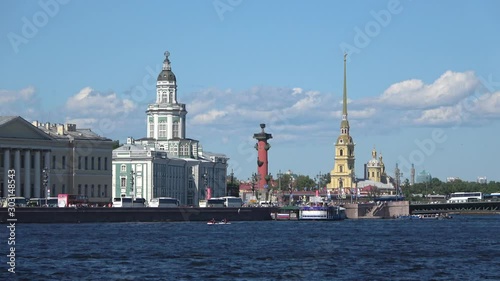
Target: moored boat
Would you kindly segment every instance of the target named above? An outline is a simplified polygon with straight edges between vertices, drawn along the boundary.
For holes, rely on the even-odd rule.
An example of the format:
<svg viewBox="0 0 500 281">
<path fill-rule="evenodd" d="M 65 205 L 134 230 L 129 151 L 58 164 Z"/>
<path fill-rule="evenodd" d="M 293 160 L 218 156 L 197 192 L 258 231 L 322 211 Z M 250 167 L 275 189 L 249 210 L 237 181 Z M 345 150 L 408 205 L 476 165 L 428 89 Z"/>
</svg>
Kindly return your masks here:
<svg viewBox="0 0 500 281">
<path fill-rule="evenodd" d="M 299 211 L 299 220 L 342 220 L 347 218 L 346 215 L 345 208 L 338 206 L 300 206 Z"/>
</svg>

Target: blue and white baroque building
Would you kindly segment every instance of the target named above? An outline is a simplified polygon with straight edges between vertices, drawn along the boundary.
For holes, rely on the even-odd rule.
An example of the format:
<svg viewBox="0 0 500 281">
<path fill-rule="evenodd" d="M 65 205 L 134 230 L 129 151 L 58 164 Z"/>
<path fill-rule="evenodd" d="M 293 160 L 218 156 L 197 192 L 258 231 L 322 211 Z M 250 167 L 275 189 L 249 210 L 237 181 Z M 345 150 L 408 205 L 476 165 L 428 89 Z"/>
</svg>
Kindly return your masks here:
<svg viewBox="0 0 500 281">
<path fill-rule="evenodd" d="M 198 140 L 186 138 L 186 104 L 178 103 L 176 76 L 172 71 L 169 56 L 169 52 L 165 52 L 165 58 L 162 69 L 157 79 L 156 102 L 148 105 L 146 112 L 147 124 L 147 136 L 140 139 L 128 138 L 127 143 L 113 151 L 112 183 L 113 197 L 129 196 L 137 198 L 145 198 L 148 203 L 152 198 L 163 197 L 173 197 L 179 199 L 182 205 L 198 206 L 200 201 L 207 199 L 208 188 L 212 197 L 217 197 L 226 195 L 227 158 L 224 154 L 205 152 Z"/>
</svg>

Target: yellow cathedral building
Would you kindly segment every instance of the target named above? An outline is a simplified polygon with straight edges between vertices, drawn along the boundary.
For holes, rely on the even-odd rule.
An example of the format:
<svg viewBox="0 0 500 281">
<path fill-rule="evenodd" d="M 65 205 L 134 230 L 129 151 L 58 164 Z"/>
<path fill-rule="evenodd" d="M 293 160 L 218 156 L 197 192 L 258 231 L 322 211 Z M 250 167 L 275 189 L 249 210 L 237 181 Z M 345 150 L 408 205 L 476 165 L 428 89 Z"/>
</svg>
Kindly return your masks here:
<svg viewBox="0 0 500 281">
<path fill-rule="evenodd" d="M 355 144 L 349 132 L 350 127 L 349 126 L 347 110 L 347 96 L 346 73 L 346 60 L 347 54 L 344 54 L 344 70 L 343 93 L 343 97 L 342 118 L 340 126 L 340 134 L 335 144 L 334 166 L 330 173 L 331 181 L 328 190 L 338 194 L 347 194 L 351 188 L 354 188 L 355 176 L 355 159 L 354 152 Z"/>
</svg>

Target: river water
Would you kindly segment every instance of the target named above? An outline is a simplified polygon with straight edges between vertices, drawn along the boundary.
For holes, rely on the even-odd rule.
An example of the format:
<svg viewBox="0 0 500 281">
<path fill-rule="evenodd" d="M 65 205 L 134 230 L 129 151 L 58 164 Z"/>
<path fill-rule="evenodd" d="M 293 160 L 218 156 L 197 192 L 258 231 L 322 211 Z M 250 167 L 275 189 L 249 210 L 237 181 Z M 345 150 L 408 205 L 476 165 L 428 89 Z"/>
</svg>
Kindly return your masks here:
<svg viewBox="0 0 500 281">
<path fill-rule="evenodd" d="M 7 244 L 9 232 L 3 225 L 0 234 L 2 248 L 0 280 L 500 280 L 500 215 L 480 216 L 469 216 L 459 215 L 447 220 L 350 220 L 330 222 L 320 221 L 279 221 L 233 222 L 229 225 L 208 225 L 202 222 L 146 223 L 35 224 L 18 224 L 16 228 L 16 274 L 8 272 L 7 255 L 10 248 Z"/>
</svg>

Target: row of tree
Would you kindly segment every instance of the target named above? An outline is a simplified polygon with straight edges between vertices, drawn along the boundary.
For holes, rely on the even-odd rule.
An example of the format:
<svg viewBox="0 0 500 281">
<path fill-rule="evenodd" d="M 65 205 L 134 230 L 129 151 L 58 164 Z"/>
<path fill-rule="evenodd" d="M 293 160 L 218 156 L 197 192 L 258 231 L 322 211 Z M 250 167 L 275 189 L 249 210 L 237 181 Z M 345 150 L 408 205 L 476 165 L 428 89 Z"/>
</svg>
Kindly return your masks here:
<svg viewBox="0 0 500 281">
<path fill-rule="evenodd" d="M 458 180 L 455 180 L 451 182 L 443 182 L 437 178 L 432 178 L 429 182 L 421 183 L 410 185 L 408 180 L 405 180 L 401 188 L 406 198 L 411 198 L 415 194 L 423 194 L 421 195 L 434 194 L 447 195 L 456 192 L 476 192 L 491 193 L 500 192 L 500 182 L 491 181 L 486 184 L 484 183 L 470 182 Z"/>
<path fill-rule="evenodd" d="M 275 176 L 270 180 L 269 185 L 271 188 L 279 190 L 288 191 L 290 188 L 294 190 L 313 190 L 318 187 L 325 187 L 330 181 L 330 174 L 323 174 L 313 179 L 306 175 L 286 174 L 282 174 L 279 176 Z M 230 175 L 227 178 L 227 183 L 228 189 L 234 189 L 240 185 L 241 181 L 235 177 Z"/>
</svg>

